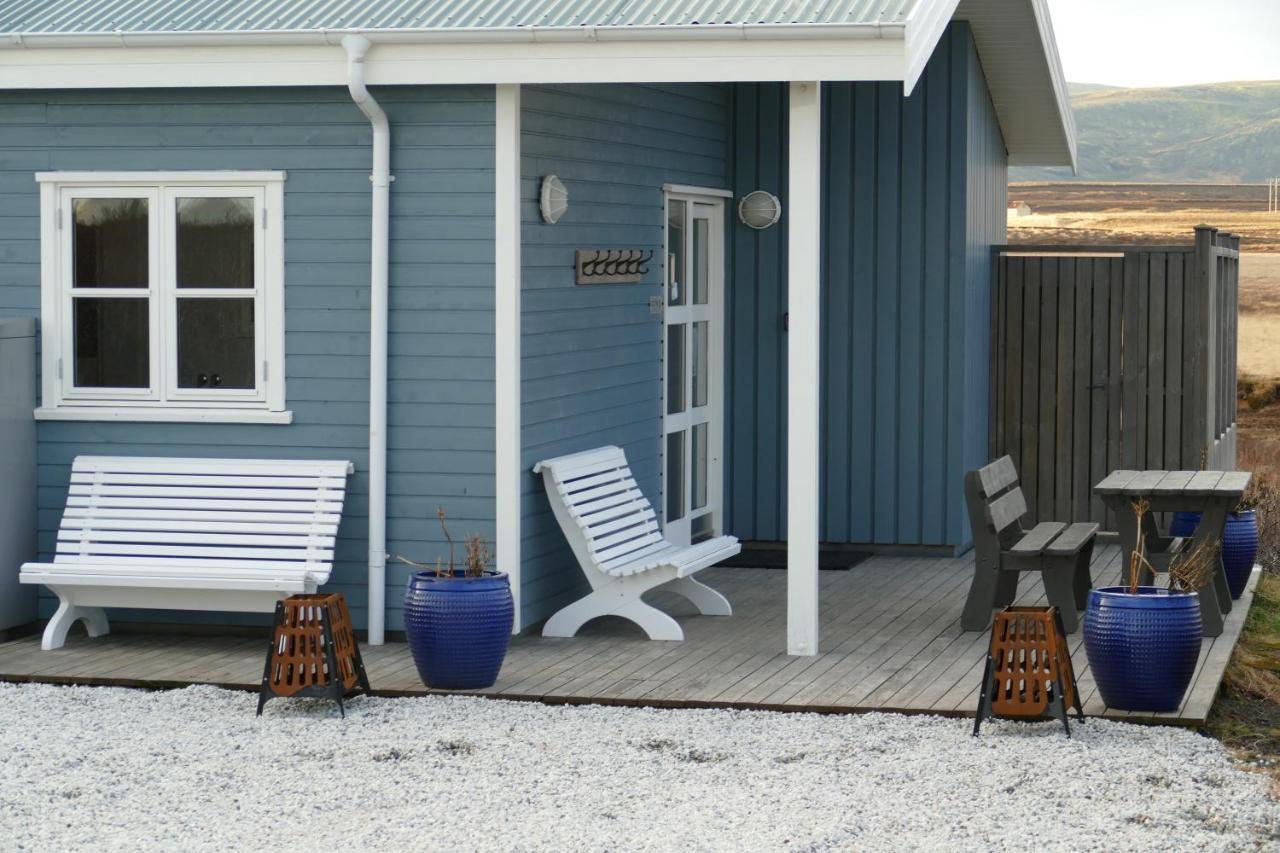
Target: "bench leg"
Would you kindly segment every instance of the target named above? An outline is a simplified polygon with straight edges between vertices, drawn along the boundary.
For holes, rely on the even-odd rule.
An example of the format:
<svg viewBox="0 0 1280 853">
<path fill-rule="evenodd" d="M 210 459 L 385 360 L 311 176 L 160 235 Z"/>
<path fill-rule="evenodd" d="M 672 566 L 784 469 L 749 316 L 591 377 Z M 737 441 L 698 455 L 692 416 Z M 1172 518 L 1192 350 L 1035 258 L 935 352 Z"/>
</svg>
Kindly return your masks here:
<svg viewBox="0 0 1280 853">
<path fill-rule="evenodd" d="M 597 590 L 556 612 L 545 624 L 541 634 L 545 637 L 573 637 L 586 622 L 598 617 L 610 615 L 627 619 L 635 623 L 653 640 L 683 641 L 683 633 L 677 621 L 667 614 L 640 600 L 639 591 L 630 594 L 607 586 Z"/>
<path fill-rule="evenodd" d="M 1094 542 L 1092 538 L 1081 550 L 1077 555 L 1074 576 L 1075 603 L 1078 611 L 1082 612 L 1087 608 L 1089 595 L 1093 587 L 1093 581 L 1091 573 L 1091 565 Z"/>
<path fill-rule="evenodd" d="M 1075 632 L 1079 623 L 1076 601 L 1077 592 L 1076 583 L 1078 573 L 1074 556 L 1063 559 L 1046 559 L 1042 573 L 1042 577 L 1049 605 L 1057 607 L 1061 617 L 1064 631 L 1069 634 Z"/>
<path fill-rule="evenodd" d="M 702 615 L 719 616 L 732 616 L 732 608 L 727 599 L 719 592 L 691 577 L 678 578 L 663 585 L 659 589 L 677 594 L 689 600 L 698 610 Z"/>
<path fill-rule="evenodd" d="M 1000 576 L 1004 574 L 1013 575 L 1013 588 L 1016 593 L 1017 575 L 1013 572 L 1005 573 L 979 559 L 975 558 L 973 578 L 961 619 L 962 628 L 966 631 L 984 631 L 989 627 L 992 611 L 999 599 L 1006 595 L 1009 581 Z"/>
<path fill-rule="evenodd" d="M 60 598 L 59 607 L 47 625 L 42 638 L 42 650 L 54 650 L 63 646 L 70 628 L 78 620 L 83 620 L 89 637 L 101 637 L 109 632 L 109 626 L 104 610 L 96 607 L 81 607 L 73 604 L 65 598 Z"/>
</svg>

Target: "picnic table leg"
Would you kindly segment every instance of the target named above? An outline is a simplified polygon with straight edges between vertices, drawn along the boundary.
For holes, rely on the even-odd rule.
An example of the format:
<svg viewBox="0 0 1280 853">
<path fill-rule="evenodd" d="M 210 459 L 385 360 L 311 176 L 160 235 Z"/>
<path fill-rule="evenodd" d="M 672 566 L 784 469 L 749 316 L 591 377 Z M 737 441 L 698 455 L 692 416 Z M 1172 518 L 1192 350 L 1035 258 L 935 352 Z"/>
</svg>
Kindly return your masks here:
<svg viewBox="0 0 1280 853">
<path fill-rule="evenodd" d="M 1127 585 L 1129 581 L 1129 569 L 1132 559 L 1132 554 L 1136 547 L 1138 534 L 1137 520 L 1129 501 L 1122 496 L 1103 496 L 1104 503 L 1114 512 L 1121 549 L 1121 585 Z"/>
<path fill-rule="evenodd" d="M 1223 633 L 1224 596 L 1219 593 L 1219 588 L 1225 584 L 1225 576 L 1221 562 L 1221 551 L 1215 564 L 1213 581 L 1199 592 L 1204 637 L 1217 637 Z M 1201 519 L 1194 532 L 1191 545 L 1192 551 L 1203 541 L 1215 541 L 1220 544 L 1226 518 L 1226 507 L 1218 502 L 1209 502 L 1202 513 Z M 1229 588 L 1226 595 L 1226 611 L 1230 608 Z"/>
</svg>

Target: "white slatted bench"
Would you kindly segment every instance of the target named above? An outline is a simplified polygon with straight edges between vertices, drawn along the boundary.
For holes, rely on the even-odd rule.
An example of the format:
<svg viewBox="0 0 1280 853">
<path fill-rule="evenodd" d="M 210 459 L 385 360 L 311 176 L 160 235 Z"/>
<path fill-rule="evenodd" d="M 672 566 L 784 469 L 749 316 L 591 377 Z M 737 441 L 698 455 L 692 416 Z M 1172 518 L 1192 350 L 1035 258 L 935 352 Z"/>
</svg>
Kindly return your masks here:
<svg viewBox="0 0 1280 853">
<path fill-rule="evenodd" d="M 83 619 L 91 637 L 109 631 L 103 607 L 259 612 L 273 612 L 276 600 L 293 594 L 314 592 L 329 579 L 351 462 L 339 461 L 146 458 L 82 456 L 74 460 L 67 503 L 58 533 L 53 563 L 24 563 L 20 575 L 21 583 L 44 584 L 60 598 L 60 605 L 43 634 L 42 649 L 61 648 L 73 623 Z"/>
<path fill-rule="evenodd" d="M 594 591 L 554 614 L 543 627 L 543 637 L 572 637 L 588 620 L 609 614 L 629 619 L 643 629 L 651 640 L 683 641 L 683 631 L 674 618 L 641 600 L 642 594 L 657 587 L 686 597 L 704 615 L 732 616 L 732 608 L 723 595 L 691 578 L 695 572 L 740 553 L 738 539 L 726 535 L 689 546 L 675 546 L 662 536 L 654 510 L 634 480 L 622 449 L 611 446 L 542 461 L 532 469 L 541 474 L 555 516 Z"/>
</svg>

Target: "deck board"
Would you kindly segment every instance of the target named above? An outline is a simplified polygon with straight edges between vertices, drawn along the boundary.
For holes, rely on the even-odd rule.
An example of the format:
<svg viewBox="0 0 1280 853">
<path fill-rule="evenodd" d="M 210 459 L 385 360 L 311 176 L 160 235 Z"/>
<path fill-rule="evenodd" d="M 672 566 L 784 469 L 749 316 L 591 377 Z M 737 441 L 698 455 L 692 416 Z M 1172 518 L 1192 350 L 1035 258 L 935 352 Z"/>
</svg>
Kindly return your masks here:
<svg viewBox="0 0 1280 853">
<path fill-rule="evenodd" d="M 684 643 L 649 642 L 635 626 L 611 617 L 590 622 L 576 639 L 545 639 L 533 634 L 515 637 L 498 683 L 481 693 L 494 697 L 559 702 L 701 707 L 711 706 L 831 711 L 887 710 L 962 715 L 974 713 L 988 634 L 962 631 L 959 621 L 972 570 L 972 558 L 883 557 L 869 559 L 850 570 L 821 572 L 821 651 L 811 658 L 785 655 L 786 573 L 780 569 L 708 569 L 700 578 L 724 592 L 736 608 L 733 618 L 701 617 L 684 600 L 657 592 L 650 600 L 676 617 L 687 633 Z M 253 690 L 260 681 L 267 637 L 116 633 L 92 640 L 77 631 L 62 650 L 42 652 L 36 635 L 0 644 L 0 680 L 161 687 L 203 683 Z M 1241 632 L 1258 578 L 1256 572 L 1244 597 L 1227 617 L 1223 636 L 1205 639 L 1191 686 L 1179 711 L 1165 714 L 1128 713 L 1104 707 L 1087 663 L 1079 630 L 1068 638 L 1086 714 L 1120 719 L 1201 726 L 1217 694 L 1228 659 Z M 427 694 L 404 643 L 363 649 L 374 690 L 387 695 Z M 1120 575 L 1119 548 L 1109 545 L 1096 551 L 1093 572 L 1096 585 L 1115 585 Z M 1027 575 L 1017 603 L 1044 603 L 1044 589 L 1037 576 Z"/>
</svg>

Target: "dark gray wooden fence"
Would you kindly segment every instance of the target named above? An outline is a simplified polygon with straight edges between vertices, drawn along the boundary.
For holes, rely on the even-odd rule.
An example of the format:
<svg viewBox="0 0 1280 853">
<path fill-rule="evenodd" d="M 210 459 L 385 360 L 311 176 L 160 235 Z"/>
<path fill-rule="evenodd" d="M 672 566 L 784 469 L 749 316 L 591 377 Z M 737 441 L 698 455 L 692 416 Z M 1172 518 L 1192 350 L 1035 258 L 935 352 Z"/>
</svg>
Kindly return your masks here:
<svg viewBox="0 0 1280 853">
<path fill-rule="evenodd" d="M 1105 509 L 1091 488 L 1113 469 L 1181 470 L 1202 468 L 1233 469 L 1235 464 L 1235 392 L 1239 237 L 1202 226 L 1189 246 L 997 246 L 993 300 L 989 450 L 992 460 L 1009 453 L 1017 464 L 1033 519 L 1094 520 L 1111 527 Z"/>
</svg>

